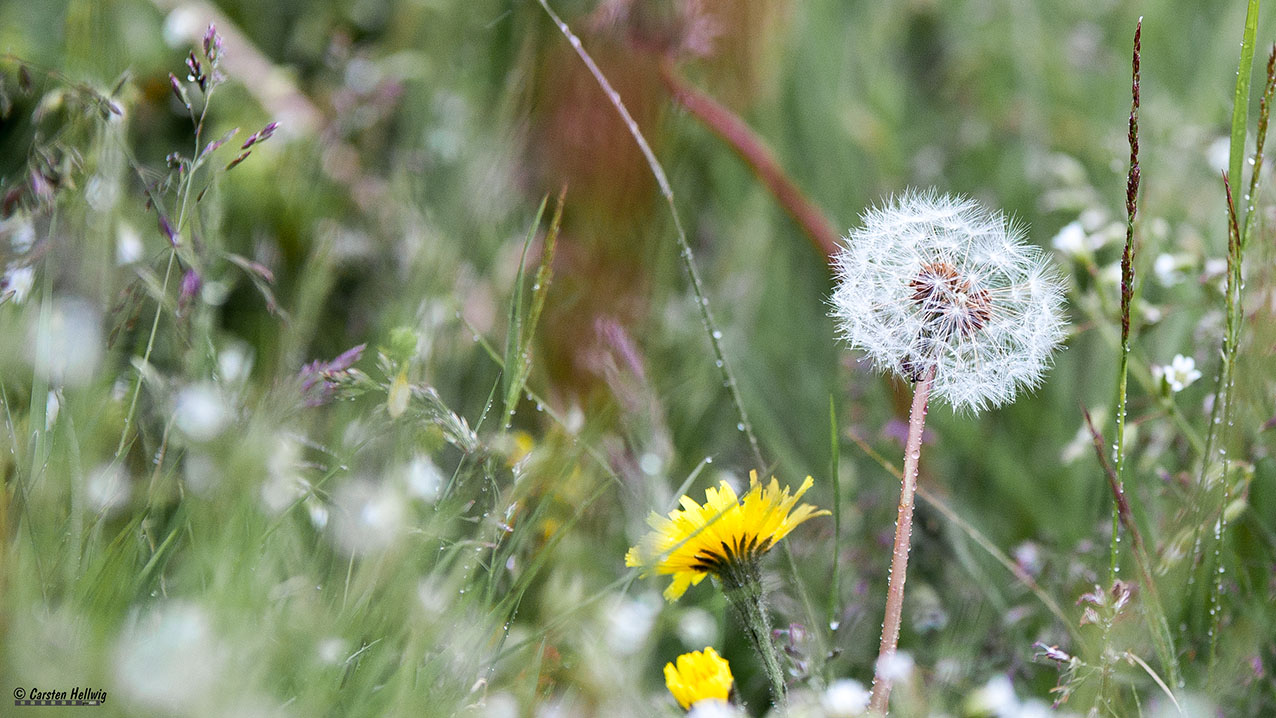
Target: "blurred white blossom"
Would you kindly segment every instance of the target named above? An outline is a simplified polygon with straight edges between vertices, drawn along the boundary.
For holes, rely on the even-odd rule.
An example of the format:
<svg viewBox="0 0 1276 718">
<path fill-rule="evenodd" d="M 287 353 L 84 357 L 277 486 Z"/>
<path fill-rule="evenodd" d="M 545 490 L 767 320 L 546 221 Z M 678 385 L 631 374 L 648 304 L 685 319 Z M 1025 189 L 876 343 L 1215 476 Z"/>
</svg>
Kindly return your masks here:
<svg viewBox="0 0 1276 718">
<path fill-rule="evenodd" d="M 345 484 L 336 493 L 332 510 L 332 524 L 334 541 L 339 548 L 351 555 L 363 555 L 382 551 L 390 547 L 404 532 L 406 517 L 403 496 L 386 485 L 379 485 L 360 479 Z"/>
<path fill-rule="evenodd" d="M 119 689 L 127 701 L 153 711 L 171 714 L 191 714 L 205 711 L 227 662 L 227 652 L 205 611 L 193 603 L 173 602 L 161 604 L 132 621 L 115 643 L 114 674 Z"/>
<path fill-rule="evenodd" d="M 203 382 L 185 387 L 178 393 L 174 401 L 174 419 L 176 427 L 186 436 L 193 441 L 202 443 L 210 441 L 220 435 L 232 417 L 231 408 L 219 387 L 211 383 Z"/>
<path fill-rule="evenodd" d="M 122 467 L 117 464 L 107 464 L 94 469 L 85 480 L 85 493 L 89 506 L 94 513 L 103 514 L 110 513 L 122 507 L 127 503 L 130 493 L 130 486 Z"/>
<path fill-rule="evenodd" d="M 25 350 L 27 358 L 37 376 L 53 383 L 71 386 L 82 386 L 94 378 L 101 360 L 103 341 L 100 313 L 93 304 L 79 298 L 62 297 L 54 299 L 47 309 L 36 313 L 28 328 Z"/>
<path fill-rule="evenodd" d="M 839 679 L 830 684 L 821 697 L 821 706 L 829 718 L 852 718 L 863 715 L 869 705 L 870 693 L 860 682 L 850 679 Z"/>
<path fill-rule="evenodd" d="M 17 304 L 22 304 L 29 295 L 34 284 L 34 267 L 30 265 L 20 266 L 11 265 L 0 279 L 0 295 L 12 293 L 11 300 Z"/>
</svg>

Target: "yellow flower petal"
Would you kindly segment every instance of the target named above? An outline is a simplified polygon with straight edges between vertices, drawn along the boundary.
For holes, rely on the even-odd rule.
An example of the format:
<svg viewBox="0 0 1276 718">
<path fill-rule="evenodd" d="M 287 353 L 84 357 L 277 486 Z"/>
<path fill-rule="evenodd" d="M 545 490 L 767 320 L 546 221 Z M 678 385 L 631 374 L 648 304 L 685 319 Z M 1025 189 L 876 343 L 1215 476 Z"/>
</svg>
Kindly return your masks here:
<svg viewBox="0 0 1276 718">
<path fill-rule="evenodd" d="M 733 684 L 733 679 L 728 662 L 721 658 L 712 647 L 706 647 L 703 652 L 698 651 L 681 655 L 676 660 L 676 664 L 667 662 L 664 672 L 667 687 L 682 708 L 687 709 L 701 700 L 714 700 L 727 701 Z"/>
<path fill-rule="evenodd" d="M 796 505 L 801 496 L 814 484 L 809 476 L 792 495 L 788 487 L 781 488 L 773 477 L 765 487 L 758 481 L 756 472 L 751 472 L 749 490 L 740 498 L 727 482 L 707 489 L 703 506 L 687 495 L 679 499 L 680 508 L 664 516 L 654 513 L 647 519 L 652 531 L 626 553 L 625 566 L 645 568 L 644 575 L 652 573 L 674 576 L 664 595 L 671 602 L 682 596 L 689 586 L 698 584 L 704 577 L 738 561 L 754 561 L 807 519 L 830 513 L 808 504 Z"/>
</svg>

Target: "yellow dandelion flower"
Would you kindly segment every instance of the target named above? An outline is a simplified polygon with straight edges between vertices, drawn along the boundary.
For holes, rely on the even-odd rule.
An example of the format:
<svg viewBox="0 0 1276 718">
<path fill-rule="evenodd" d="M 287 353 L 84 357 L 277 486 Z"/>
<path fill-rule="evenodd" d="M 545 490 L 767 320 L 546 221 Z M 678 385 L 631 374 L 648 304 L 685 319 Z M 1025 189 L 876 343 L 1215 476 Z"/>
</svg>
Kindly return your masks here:
<svg viewBox="0 0 1276 718">
<path fill-rule="evenodd" d="M 729 584 L 737 571 L 744 569 L 756 570 L 756 560 L 801 523 L 812 517 L 830 513 L 807 504 L 795 507 L 798 500 L 814 483 L 809 475 L 793 495 L 787 486 L 782 490 L 774 477 L 766 487 L 759 482 L 756 471 L 750 473 L 750 489 L 740 498 L 725 480 L 716 488 L 707 488 L 705 504 L 701 505 L 687 495 L 680 498 L 681 508 L 671 512 L 665 517 L 653 512 L 647 521 L 653 529 L 639 544 L 628 551 L 625 560 L 627 566 L 647 568 L 645 574 L 673 575 L 673 580 L 663 594 L 669 602 L 680 598 L 690 585 L 698 585 L 707 575 L 714 574 Z"/>
<path fill-rule="evenodd" d="M 703 652 L 699 651 L 683 654 L 676 659 L 676 663 L 667 663 L 664 669 L 666 684 L 670 692 L 683 709 L 688 709 L 697 702 L 708 699 L 727 701 L 733 685 L 733 678 L 728 662 L 719 656 L 712 647 L 706 647 Z"/>
</svg>

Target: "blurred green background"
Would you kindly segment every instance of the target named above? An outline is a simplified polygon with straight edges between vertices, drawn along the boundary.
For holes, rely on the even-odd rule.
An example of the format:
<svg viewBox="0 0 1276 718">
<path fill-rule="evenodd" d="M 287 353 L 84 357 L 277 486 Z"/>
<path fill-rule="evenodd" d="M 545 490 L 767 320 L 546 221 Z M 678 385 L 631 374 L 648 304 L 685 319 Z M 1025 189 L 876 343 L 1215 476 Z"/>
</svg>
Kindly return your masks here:
<svg viewBox="0 0 1276 718">
<path fill-rule="evenodd" d="M 793 485 L 814 475 L 813 503 L 841 508 L 840 544 L 829 519 L 802 527 L 768 563 L 779 625 L 788 626 L 795 686 L 815 697 L 835 678 L 871 678 L 898 483 L 851 436 L 898 464 L 909 387 L 875 375 L 835 340 L 828 261 L 732 149 L 673 99 L 661 65 L 740 116 L 839 233 L 867 207 L 912 186 L 968 195 L 1012 215 L 1068 276 L 1073 333 L 1043 387 L 1013 405 L 975 416 L 932 410 L 921 483 L 965 522 L 920 503 L 903 640 L 918 666 L 896 703 L 902 715 L 993 715 L 973 697 L 1004 674 L 1024 701 L 1049 701 L 1059 671 L 1034 657 L 1033 641 L 1057 644 L 1095 666 L 1126 649 L 1155 664 L 1140 616 L 1127 617 L 1110 635 L 1062 623 L 971 534 L 972 526 L 1077 620 L 1077 598 L 1107 580 L 1112 495 L 1081 427 L 1083 405 L 1111 423 L 1117 374 L 1115 265 L 1124 236 L 1131 40 L 1142 16 L 1142 146 L 1128 490 L 1150 547 L 1196 715 L 1273 715 L 1276 500 L 1270 419 L 1276 415 L 1270 191 L 1263 189 L 1248 268 L 1236 415 L 1224 442 L 1234 459 L 1227 530 L 1218 544 L 1192 502 L 1222 333 L 1221 269 L 1228 236 L 1222 189 L 1244 3 L 853 2 L 609 0 L 554 3 L 616 88 L 669 174 L 676 204 L 767 466 L 757 467 L 703 331 L 667 209 L 641 153 L 571 48 L 535 2 L 10 0 L 0 2 L 5 112 L 0 122 L 0 189 L 9 192 L 61 157 L 53 194 L 26 193 L 2 227 L 6 266 L 35 268 L 32 295 L 0 306 L 0 368 L 7 412 L 3 686 L 82 683 L 111 689 L 117 714 L 264 715 L 643 715 L 672 710 L 658 668 L 715 636 L 755 714 L 764 703 L 764 685 L 718 596 L 705 586 L 662 608 L 655 578 L 624 583 L 623 552 L 707 456 L 713 458 L 686 493 L 760 468 Z M 194 271 L 203 286 L 184 300 L 147 193 L 162 196 L 171 152 L 187 156 L 236 127 L 235 146 L 273 120 L 280 130 L 231 172 L 204 171 L 209 190 L 191 209 L 174 271 Z M 545 311 L 531 342 L 530 390 L 506 428 L 500 419 L 500 364 L 521 255 L 535 268 L 559 192 L 565 199 Z M 60 386 L 22 348 L 65 296 L 94 306 L 102 340 L 68 350 L 96 357 L 91 380 Z M 1124 660 L 1110 685 L 1084 681 L 1063 708 L 1079 715 L 1174 715 L 1148 673 Z M 218 87 L 199 140 L 169 84 L 213 20 L 224 38 Z M 296 385 L 302 367 L 364 342 L 367 382 L 350 402 L 303 408 Z M 227 417 L 210 438 L 181 425 L 183 388 L 215 386 Z M 397 516 L 386 542 L 345 547 L 339 514 L 352 511 L 361 536 L 371 507 Z M 403 419 L 386 413 L 386 393 L 398 373 L 435 396 Z M 1163 388 L 1153 371 L 1181 353 L 1205 375 L 1179 393 Z M 122 473 L 126 499 L 93 503 L 98 466 Z M 121 110 L 99 116 L 76 102 L 97 92 Z M 1259 66 L 1276 32 L 1267 12 L 1257 29 Z M 247 375 L 231 380 L 223 363 L 231 350 L 248 359 Z M 1055 240 L 1067 226 L 1084 233 L 1085 250 Z M 481 451 L 447 432 L 463 418 Z M 1225 575 L 1213 604 L 1214 550 Z M 526 240 L 543 197 L 547 220 Z M 28 226 L 36 234 L 33 252 L 16 240 Z M 128 405 L 142 365 L 138 409 Z"/>
</svg>

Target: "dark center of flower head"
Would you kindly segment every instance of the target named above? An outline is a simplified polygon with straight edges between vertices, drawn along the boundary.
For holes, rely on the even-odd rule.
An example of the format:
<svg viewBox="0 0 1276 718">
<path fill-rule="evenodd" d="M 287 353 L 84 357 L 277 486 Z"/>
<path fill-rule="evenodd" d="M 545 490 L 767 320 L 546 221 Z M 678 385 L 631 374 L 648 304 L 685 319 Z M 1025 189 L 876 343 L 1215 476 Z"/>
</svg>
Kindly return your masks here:
<svg viewBox="0 0 1276 718">
<path fill-rule="evenodd" d="M 731 542 L 721 541 L 718 547 L 702 547 L 696 553 L 693 568 L 721 576 L 737 565 L 755 560 L 768 550 L 772 543 L 770 539 L 762 539 L 758 536 L 745 534 L 737 537 Z"/>
<path fill-rule="evenodd" d="M 941 260 L 923 265 L 918 274 L 908 285 L 912 290 L 911 298 L 920 308 L 930 339 L 944 341 L 956 337 L 969 337 L 984 327 L 991 318 L 992 302 L 990 293 L 964 276 L 949 262 Z"/>
</svg>

